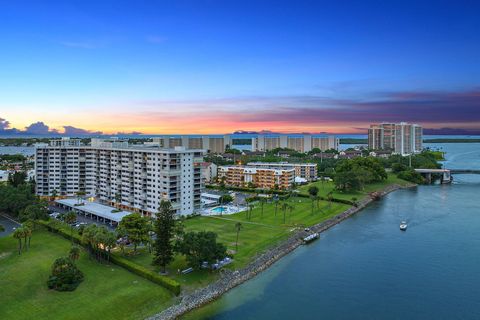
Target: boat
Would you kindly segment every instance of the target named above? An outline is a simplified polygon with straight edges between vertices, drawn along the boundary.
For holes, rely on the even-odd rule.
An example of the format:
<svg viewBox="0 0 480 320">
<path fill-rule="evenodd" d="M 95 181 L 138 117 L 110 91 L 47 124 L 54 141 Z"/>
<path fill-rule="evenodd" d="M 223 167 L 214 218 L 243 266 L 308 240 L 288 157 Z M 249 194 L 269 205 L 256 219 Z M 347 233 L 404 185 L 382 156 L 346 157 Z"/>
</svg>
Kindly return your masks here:
<svg viewBox="0 0 480 320">
<path fill-rule="evenodd" d="M 315 240 L 319 238 L 320 237 L 319 233 L 314 233 L 309 235 L 304 238 L 303 237 L 303 242 L 306 244 Z"/>
<path fill-rule="evenodd" d="M 407 225 L 408 226 L 406 221 L 402 221 L 400 224 L 400 230 L 404 231 L 407 229 Z"/>
</svg>

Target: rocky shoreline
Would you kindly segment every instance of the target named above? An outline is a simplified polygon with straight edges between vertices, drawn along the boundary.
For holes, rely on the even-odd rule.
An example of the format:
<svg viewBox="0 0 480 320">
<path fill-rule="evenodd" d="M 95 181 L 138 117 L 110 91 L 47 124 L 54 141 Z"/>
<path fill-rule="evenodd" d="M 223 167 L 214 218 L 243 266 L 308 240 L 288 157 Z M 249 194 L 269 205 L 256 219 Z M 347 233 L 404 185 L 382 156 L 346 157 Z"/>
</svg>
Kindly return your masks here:
<svg viewBox="0 0 480 320">
<path fill-rule="evenodd" d="M 221 278 L 205 287 L 197 290 L 190 294 L 183 296 L 180 302 L 147 319 L 150 320 L 164 320 L 176 319 L 190 311 L 212 302 L 231 289 L 254 277 L 258 274 L 266 269 L 285 255 L 291 252 L 302 244 L 302 239 L 308 234 L 303 230 L 297 232 L 277 246 L 270 249 L 260 255 L 253 261 L 245 267 L 239 270 L 234 271 L 226 270 L 223 274 Z M 323 222 L 310 227 L 311 231 L 320 233 L 328 229 L 360 211 L 375 200 L 370 197 L 358 202 L 357 207 L 352 207 L 332 218 Z M 406 188 L 399 185 L 390 185 L 378 193 L 381 198 L 389 193 L 402 188 Z"/>
</svg>

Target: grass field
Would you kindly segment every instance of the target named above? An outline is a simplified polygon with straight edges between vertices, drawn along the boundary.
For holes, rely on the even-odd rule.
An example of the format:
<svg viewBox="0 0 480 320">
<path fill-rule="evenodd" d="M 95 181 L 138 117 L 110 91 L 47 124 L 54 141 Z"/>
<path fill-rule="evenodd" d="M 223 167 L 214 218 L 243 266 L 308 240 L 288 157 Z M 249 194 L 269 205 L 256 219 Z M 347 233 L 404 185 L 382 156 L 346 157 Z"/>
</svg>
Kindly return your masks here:
<svg viewBox="0 0 480 320">
<path fill-rule="evenodd" d="M 56 258 L 67 255 L 70 245 L 69 241 L 57 235 L 41 230 L 36 230 L 32 238 L 31 249 L 19 256 L 17 252 L 17 240 L 10 236 L 0 238 L 0 286 L 2 293 L 0 308 L 0 319 L 140 319 L 158 312 L 174 302 L 172 297 L 167 290 L 145 279 L 135 275 L 117 266 L 108 264 L 102 264 L 90 259 L 84 251 L 77 262 L 79 269 L 85 274 L 85 279 L 74 292 L 59 292 L 47 289 L 46 282 L 50 274 L 51 265 Z"/>
<path fill-rule="evenodd" d="M 259 203 L 253 204 L 256 206 L 252 211 L 250 220 L 247 219 L 245 212 L 229 215 L 210 217 L 197 217 L 186 220 L 185 225 L 187 231 L 212 231 L 217 233 L 219 241 L 225 244 L 230 251 L 235 251 L 236 233 L 235 223 L 240 222 L 242 226 L 239 236 L 238 249 L 233 256 L 235 261 L 229 268 L 236 269 L 243 267 L 251 261 L 253 257 L 284 239 L 298 227 L 302 228 L 321 222 L 346 210 L 350 206 L 342 204 L 319 201 L 319 210 L 314 202 L 314 211 L 312 215 L 311 199 L 298 197 L 292 199 L 287 202 L 294 207 L 291 212 L 287 211 L 285 215 L 285 224 L 283 220 L 283 212 L 279 205 L 275 216 L 275 206 L 272 202 L 264 204 L 263 213 Z M 176 256 L 175 260 L 168 268 L 170 276 L 182 284 L 182 289 L 187 291 L 207 284 L 217 278 L 217 273 L 203 270 L 198 270 L 186 275 L 178 274 L 178 269 L 182 270 L 188 267 L 182 256 Z M 153 257 L 145 249 L 141 249 L 138 255 L 128 255 L 125 257 L 154 271 L 159 271 L 159 268 L 151 264 Z M 117 250 L 116 254 L 120 254 Z"/>
<path fill-rule="evenodd" d="M 306 185 L 301 186 L 297 189 L 304 194 L 308 194 L 308 188 L 313 185 L 317 186 L 319 189 L 319 195 L 325 197 L 328 193 L 332 191 L 333 197 L 339 199 L 349 200 L 351 201 L 354 197 L 360 200 L 368 196 L 370 192 L 378 191 L 384 188 L 389 185 L 394 184 L 405 185 L 409 183 L 399 178 L 394 174 L 389 173 L 387 179 L 381 182 L 370 184 L 365 186 L 364 190 L 360 191 L 344 192 L 335 190 L 335 186 L 333 182 L 321 181 L 314 182 Z"/>
</svg>

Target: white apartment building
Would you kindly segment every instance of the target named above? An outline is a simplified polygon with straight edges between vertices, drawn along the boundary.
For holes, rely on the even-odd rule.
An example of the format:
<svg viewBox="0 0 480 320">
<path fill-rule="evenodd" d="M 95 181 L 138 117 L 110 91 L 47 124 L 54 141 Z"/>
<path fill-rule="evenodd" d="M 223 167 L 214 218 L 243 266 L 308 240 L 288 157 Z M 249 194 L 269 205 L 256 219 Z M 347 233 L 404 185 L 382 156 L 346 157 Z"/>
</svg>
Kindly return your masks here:
<svg viewBox="0 0 480 320">
<path fill-rule="evenodd" d="M 215 135 L 165 135 L 153 138 L 153 144 L 171 148 L 178 146 L 183 146 L 187 148 L 203 149 L 213 153 L 224 153 L 227 147 L 247 151 L 267 151 L 279 148 L 287 148 L 295 150 L 299 152 L 308 152 L 315 148 L 319 148 L 322 151 L 333 149 L 338 150 L 339 140 L 336 136 L 329 135 L 293 134 L 250 134 L 243 133 L 239 134 Z"/>
<path fill-rule="evenodd" d="M 169 200 L 178 214 L 190 214 L 200 207 L 200 195 L 203 188 L 200 164 L 203 160 L 203 150 L 186 149 L 182 147 L 164 149 L 157 146 L 129 145 L 127 141 L 116 139 L 92 139 L 90 146 L 81 145 L 78 139 L 63 138 L 58 140 L 52 140 L 48 146 L 37 146 L 36 151 L 35 164 L 37 188 L 36 193 L 40 196 L 48 196 L 53 194 L 69 197 L 74 196 L 79 192 L 85 192 L 87 197 L 92 197 L 101 202 L 118 206 L 122 209 L 150 215 L 157 213 L 161 200 Z"/>
<path fill-rule="evenodd" d="M 417 124 L 411 124 L 403 122 L 399 123 L 390 123 L 372 124 L 368 131 L 368 144 L 370 149 L 377 150 L 391 150 L 395 153 L 405 155 L 422 152 L 423 146 L 423 130 L 421 126 Z"/>
</svg>

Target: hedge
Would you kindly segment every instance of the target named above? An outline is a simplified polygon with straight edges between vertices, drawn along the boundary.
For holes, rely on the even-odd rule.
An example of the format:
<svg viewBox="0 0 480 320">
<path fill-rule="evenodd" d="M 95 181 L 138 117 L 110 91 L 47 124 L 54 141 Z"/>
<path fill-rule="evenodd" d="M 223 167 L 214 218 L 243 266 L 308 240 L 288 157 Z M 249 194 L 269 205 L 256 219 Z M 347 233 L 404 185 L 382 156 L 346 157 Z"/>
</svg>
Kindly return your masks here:
<svg viewBox="0 0 480 320">
<path fill-rule="evenodd" d="M 144 267 L 117 255 L 113 254 L 110 254 L 110 261 L 115 264 L 124 268 L 133 273 L 162 286 L 174 293 L 175 295 L 179 294 L 181 289 L 180 284 L 176 281 L 172 279 L 158 274 Z M 62 223 L 55 225 L 50 224 L 49 221 L 44 221 L 40 220 L 38 223 L 46 227 L 49 232 L 57 233 L 70 241 L 71 237 L 70 230 L 66 228 L 62 228 Z M 81 241 L 81 237 L 78 233 L 74 232 L 73 235 L 73 241 L 78 244 L 82 244 Z"/>
<path fill-rule="evenodd" d="M 58 222 L 57 226 L 51 224 L 50 221 L 56 221 L 54 220 L 47 220 L 49 221 L 38 220 L 36 222 L 42 225 L 47 228 L 47 230 L 51 232 L 60 234 L 60 235 L 69 240 L 72 240 L 71 231 L 69 228 L 64 228 L 62 222 Z M 73 234 L 73 242 L 78 243 L 76 244 L 81 244 L 81 237 L 78 233 L 78 232 L 74 231 Z"/>
<path fill-rule="evenodd" d="M 349 200 L 344 199 L 332 198 L 331 201 L 333 202 L 345 204 L 350 205 L 354 205 L 354 202 Z M 297 196 L 300 197 L 306 198 L 310 198 L 310 195 L 308 194 L 302 193 L 298 193 Z M 328 198 L 320 196 L 319 198 L 320 200 L 329 201 Z"/>
<path fill-rule="evenodd" d="M 119 256 L 115 254 L 111 254 L 110 259 L 112 262 L 138 275 L 162 286 L 174 293 L 176 295 L 180 294 L 181 288 L 180 284 L 176 281 L 170 278 L 155 273 L 150 270 L 127 259 L 123 257 Z"/>
</svg>

